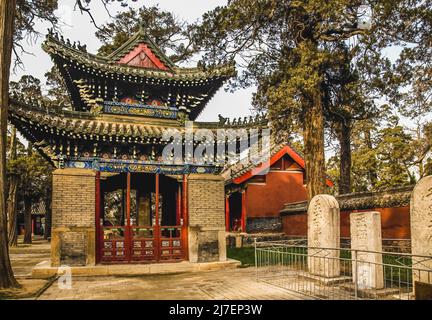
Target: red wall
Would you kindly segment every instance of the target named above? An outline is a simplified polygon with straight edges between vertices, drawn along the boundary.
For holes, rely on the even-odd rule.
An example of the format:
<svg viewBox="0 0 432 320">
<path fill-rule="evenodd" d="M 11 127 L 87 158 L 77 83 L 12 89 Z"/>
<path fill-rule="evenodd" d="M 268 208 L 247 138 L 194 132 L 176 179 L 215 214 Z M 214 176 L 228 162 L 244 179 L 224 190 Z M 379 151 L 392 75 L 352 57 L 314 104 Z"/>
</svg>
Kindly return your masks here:
<svg viewBox="0 0 432 320">
<path fill-rule="evenodd" d="M 246 195 L 246 213 L 247 217 L 277 217 L 284 204 L 293 202 L 302 201 L 307 199 L 307 191 L 303 184 L 303 173 L 294 171 L 270 171 L 266 177 L 266 183 L 261 185 L 255 184 L 248 184 Z"/>
<path fill-rule="evenodd" d="M 286 215 L 282 216 L 282 224 L 283 232 L 288 235 L 303 236 L 307 236 L 307 215 L 303 213 L 304 214 L 294 214 Z"/>
<path fill-rule="evenodd" d="M 410 239 L 410 210 L 408 206 L 407 207 L 391 208 L 379 208 L 364 210 L 357 210 L 360 211 L 377 211 L 381 213 L 382 237 L 386 239 Z M 295 215 L 286 215 L 282 216 L 283 232 L 288 235 L 296 235 L 307 236 L 307 214 L 297 214 Z M 341 237 L 350 237 L 350 231 L 349 214 L 354 211 L 341 211 Z"/>
</svg>

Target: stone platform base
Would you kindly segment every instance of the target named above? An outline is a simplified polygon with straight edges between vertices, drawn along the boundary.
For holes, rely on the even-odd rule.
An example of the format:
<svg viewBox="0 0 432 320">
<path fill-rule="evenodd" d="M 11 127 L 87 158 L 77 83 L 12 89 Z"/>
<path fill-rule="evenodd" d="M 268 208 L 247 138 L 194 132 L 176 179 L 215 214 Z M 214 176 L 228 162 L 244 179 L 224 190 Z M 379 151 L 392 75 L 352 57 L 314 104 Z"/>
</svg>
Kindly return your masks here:
<svg viewBox="0 0 432 320">
<path fill-rule="evenodd" d="M 177 273 L 207 271 L 238 268 L 242 262 L 232 259 L 227 259 L 227 261 L 221 262 L 193 263 L 186 261 L 175 263 L 145 264 L 133 264 L 111 265 L 81 266 L 71 267 L 72 276 L 133 276 L 151 274 Z M 32 270 L 32 278 L 48 278 L 54 276 L 58 273 L 58 267 L 51 267 L 50 261 L 44 261 L 36 265 Z"/>
<path fill-rule="evenodd" d="M 383 298 L 395 295 L 399 293 L 399 289 L 397 288 L 384 288 L 380 289 L 357 289 L 358 297 L 361 298 L 374 299 L 378 298 Z M 345 283 L 341 285 L 341 288 L 350 292 L 355 292 L 355 287 L 354 283 Z"/>
<path fill-rule="evenodd" d="M 330 278 L 325 277 L 306 273 L 304 274 L 300 274 L 299 277 L 305 278 L 305 279 L 314 281 L 327 285 L 335 285 L 352 281 L 352 278 L 347 276 L 329 277 Z"/>
</svg>

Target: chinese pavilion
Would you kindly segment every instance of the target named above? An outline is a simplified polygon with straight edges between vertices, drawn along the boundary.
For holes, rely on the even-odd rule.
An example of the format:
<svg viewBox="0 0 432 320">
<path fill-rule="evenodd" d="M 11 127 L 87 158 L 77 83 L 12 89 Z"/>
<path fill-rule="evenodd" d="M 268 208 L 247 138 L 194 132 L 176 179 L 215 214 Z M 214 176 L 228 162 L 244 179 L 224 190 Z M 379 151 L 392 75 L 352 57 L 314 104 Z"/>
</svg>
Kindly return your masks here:
<svg viewBox="0 0 432 320">
<path fill-rule="evenodd" d="M 40 101 L 25 100 L 17 96 L 11 97 L 9 113 L 10 120 L 56 169 L 53 178 L 51 266 L 121 263 L 147 263 L 174 261 L 206 262 L 226 260 L 225 229 L 225 202 L 224 179 L 220 173 L 223 168 L 209 161 L 202 163 L 188 161 L 167 163 L 162 160 L 162 150 L 170 141 L 164 141 L 161 136 L 166 129 L 177 129 L 184 134 L 186 121 L 193 121 L 193 130 L 205 128 L 213 132 L 220 128 L 247 127 L 264 124 L 265 119 L 251 118 L 231 123 L 222 118 L 219 122 L 206 123 L 195 121 L 208 102 L 225 81 L 235 74 L 235 68 L 231 63 L 212 67 L 182 68 L 175 65 L 141 29 L 108 57 L 88 53 L 85 46 L 73 43 L 50 30 L 42 47 L 51 57 L 63 79 L 72 103 L 72 110 L 58 110 L 44 106 Z M 193 141 L 193 148 L 199 146 L 202 141 Z M 183 137 L 179 143 L 183 146 L 187 143 Z"/>
</svg>

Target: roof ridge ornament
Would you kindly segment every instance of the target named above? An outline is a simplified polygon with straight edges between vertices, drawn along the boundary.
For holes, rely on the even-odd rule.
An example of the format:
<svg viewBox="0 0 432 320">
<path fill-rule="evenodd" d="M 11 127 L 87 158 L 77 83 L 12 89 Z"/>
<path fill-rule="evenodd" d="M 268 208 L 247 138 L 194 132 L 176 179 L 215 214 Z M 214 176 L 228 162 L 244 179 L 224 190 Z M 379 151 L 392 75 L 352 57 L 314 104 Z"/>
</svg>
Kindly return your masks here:
<svg viewBox="0 0 432 320">
<path fill-rule="evenodd" d="M 139 23 L 139 33 L 144 36 L 147 36 L 147 33 L 145 29 L 145 22 L 143 18 L 141 17 L 140 16 Z"/>
<path fill-rule="evenodd" d="M 228 117 L 223 117 L 223 116 L 219 114 L 218 116 L 219 120 L 219 125 L 222 126 L 232 126 L 230 127 L 239 126 L 250 126 L 255 125 L 264 126 L 268 124 L 268 120 L 266 115 L 257 113 L 255 117 L 254 118 L 251 114 L 249 117 L 246 116 L 242 118 L 242 117 L 235 118 L 231 121 L 232 120 Z"/>
</svg>

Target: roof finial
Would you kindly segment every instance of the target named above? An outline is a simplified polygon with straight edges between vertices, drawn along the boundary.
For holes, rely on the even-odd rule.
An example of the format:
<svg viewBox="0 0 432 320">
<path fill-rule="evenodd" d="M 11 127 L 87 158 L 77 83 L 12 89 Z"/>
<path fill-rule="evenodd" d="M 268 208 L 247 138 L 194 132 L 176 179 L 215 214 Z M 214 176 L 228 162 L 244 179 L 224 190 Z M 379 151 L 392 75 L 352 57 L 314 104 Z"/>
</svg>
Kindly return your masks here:
<svg viewBox="0 0 432 320">
<path fill-rule="evenodd" d="M 139 20 L 139 32 L 140 34 L 144 34 L 146 33 L 145 30 L 145 23 L 143 18 L 141 17 Z"/>
</svg>

